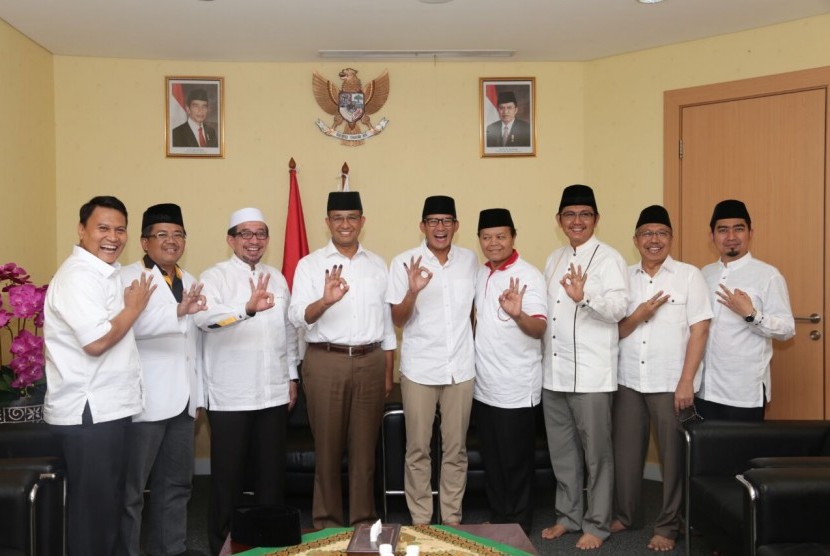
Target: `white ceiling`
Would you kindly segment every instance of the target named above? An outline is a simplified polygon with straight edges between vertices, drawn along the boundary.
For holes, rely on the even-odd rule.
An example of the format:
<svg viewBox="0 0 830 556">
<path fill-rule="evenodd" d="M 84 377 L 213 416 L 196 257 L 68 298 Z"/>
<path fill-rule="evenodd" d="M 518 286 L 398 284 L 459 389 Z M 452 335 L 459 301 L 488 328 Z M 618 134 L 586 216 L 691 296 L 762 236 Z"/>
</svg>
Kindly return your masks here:
<svg viewBox="0 0 830 556">
<path fill-rule="evenodd" d="M 157 59 L 236 61 L 311 61 L 319 59 L 318 50 L 442 50 L 505 49 L 517 52 L 512 60 L 584 61 L 647 48 L 745 30 L 830 12 L 830 0 L 668 0 L 656 5 L 641 5 L 635 0 L 455 0 L 446 4 L 428 4 L 415 0 L 0 0 L 0 18 L 56 55 Z"/>
</svg>

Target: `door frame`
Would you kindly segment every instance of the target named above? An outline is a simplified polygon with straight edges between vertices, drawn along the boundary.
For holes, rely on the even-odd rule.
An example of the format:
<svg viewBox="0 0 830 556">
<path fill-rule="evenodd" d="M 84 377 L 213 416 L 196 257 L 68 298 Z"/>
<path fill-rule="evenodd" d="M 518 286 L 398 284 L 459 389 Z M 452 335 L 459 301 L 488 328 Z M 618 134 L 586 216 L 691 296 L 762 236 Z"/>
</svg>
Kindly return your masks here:
<svg viewBox="0 0 830 556">
<path fill-rule="evenodd" d="M 772 75 L 668 91 L 664 91 L 664 152 L 663 156 L 664 170 L 664 186 L 663 190 L 664 206 L 677 221 L 676 227 L 680 229 L 682 216 L 681 207 L 681 174 L 680 141 L 682 129 L 682 110 L 686 107 L 816 89 L 825 89 L 826 98 L 830 98 L 830 66 Z M 824 337 L 824 419 L 830 419 L 830 364 L 828 333 Z M 829 195 L 830 177 L 830 105 L 825 112 L 825 143 L 824 178 L 825 190 Z M 830 256 L 824 256 L 825 283 L 822 312 L 826 331 L 830 331 L 830 315 L 828 311 L 830 291 Z M 824 212 L 825 225 L 824 236 L 825 255 L 830 247 L 830 211 L 825 203 Z M 675 237 L 671 254 L 680 260 L 682 251 L 682 237 Z"/>
</svg>

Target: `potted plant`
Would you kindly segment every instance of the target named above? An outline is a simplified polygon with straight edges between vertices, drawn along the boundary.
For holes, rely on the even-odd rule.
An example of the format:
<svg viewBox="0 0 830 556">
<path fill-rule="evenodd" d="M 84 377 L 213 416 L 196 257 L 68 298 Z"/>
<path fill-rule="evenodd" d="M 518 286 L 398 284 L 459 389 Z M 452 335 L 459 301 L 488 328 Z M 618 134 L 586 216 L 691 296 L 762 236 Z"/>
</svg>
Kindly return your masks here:
<svg viewBox="0 0 830 556">
<path fill-rule="evenodd" d="M 0 266 L 0 338 L 0 403 L 0 422 L 5 422 L 31 419 L 34 413 L 36 419 L 42 412 L 41 408 L 46 384 L 44 373 L 45 362 L 43 337 L 39 333 L 43 326 L 43 309 L 47 286 L 34 286 L 26 270 L 12 262 Z M 29 410 L 20 409 L 28 406 L 37 408 Z"/>
</svg>

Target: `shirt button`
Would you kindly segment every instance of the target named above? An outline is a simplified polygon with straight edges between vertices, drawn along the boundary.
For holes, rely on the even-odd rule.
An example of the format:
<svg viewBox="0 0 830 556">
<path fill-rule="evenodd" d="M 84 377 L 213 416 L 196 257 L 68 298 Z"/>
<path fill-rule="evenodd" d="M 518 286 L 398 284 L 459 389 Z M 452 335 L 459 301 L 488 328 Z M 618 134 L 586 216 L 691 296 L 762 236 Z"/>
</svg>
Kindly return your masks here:
<svg viewBox="0 0 830 556">
<path fill-rule="evenodd" d="M 641 364 L 645 364 L 645 362 L 643 361 L 641 361 Z"/>
</svg>

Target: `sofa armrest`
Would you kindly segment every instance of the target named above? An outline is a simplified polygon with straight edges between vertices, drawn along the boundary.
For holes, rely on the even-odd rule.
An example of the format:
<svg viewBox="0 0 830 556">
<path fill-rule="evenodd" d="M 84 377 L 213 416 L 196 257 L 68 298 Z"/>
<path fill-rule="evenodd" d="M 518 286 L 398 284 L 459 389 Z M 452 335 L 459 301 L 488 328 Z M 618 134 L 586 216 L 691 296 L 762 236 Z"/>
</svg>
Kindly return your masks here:
<svg viewBox="0 0 830 556">
<path fill-rule="evenodd" d="M 748 463 L 748 469 L 773 468 L 830 468 L 830 457 L 826 456 L 803 456 L 801 457 L 763 457 L 751 459 Z"/>
<path fill-rule="evenodd" d="M 737 478 L 745 484 L 745 515 L 749 517 L 753 546 L 757 547 L 777 543 L 799 543 L 803 542 L 830 543 L 830 530 L 827 526 L 827 510 L 830 506 L 830 468 L 769 468 L 749 470 Z"/>
<path fill-rule="evenodd" d="M 693 423 L 686 427 L 688 470 L 689 476 L 708 475 L 723 475 L 734 476 L 746 470 L 750 459 L 761 457 L 792 457 L 815 456 L 820 454 L 826 437 L 830 434 L 830 421 L 795 421 L 731 422 L 706 420 L 701 422 Z"/>
</svg>

